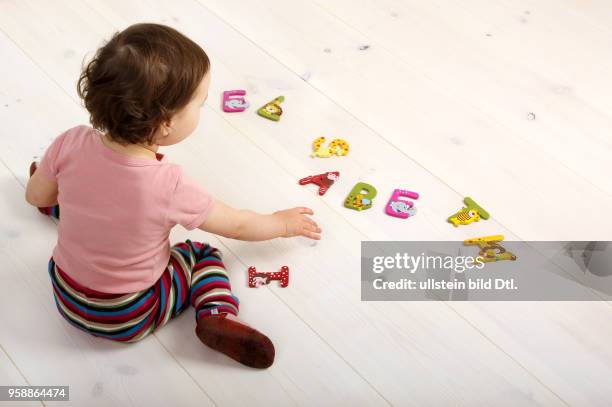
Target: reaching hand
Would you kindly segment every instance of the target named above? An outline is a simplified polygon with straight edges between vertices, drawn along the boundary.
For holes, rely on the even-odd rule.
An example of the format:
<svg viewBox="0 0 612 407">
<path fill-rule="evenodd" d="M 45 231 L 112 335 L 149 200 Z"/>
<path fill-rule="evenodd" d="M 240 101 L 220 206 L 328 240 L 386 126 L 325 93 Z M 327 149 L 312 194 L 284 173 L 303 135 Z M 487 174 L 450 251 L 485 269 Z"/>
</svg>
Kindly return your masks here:
<svg viewBox="0 0 612 407">
<path fill-rule="evenodd" d="M 278 217 L 285 226 L 285 232 L 282 237 L 303 236 L 315 240 L 321 240 L 320 234 L 322 231 L 320 227 L 311 218 L 305 215 L 314 215 L 313 211 L 311 209 L 304 207 L 298 207 L 275 212 L 274 216 Z"/>
</svg>

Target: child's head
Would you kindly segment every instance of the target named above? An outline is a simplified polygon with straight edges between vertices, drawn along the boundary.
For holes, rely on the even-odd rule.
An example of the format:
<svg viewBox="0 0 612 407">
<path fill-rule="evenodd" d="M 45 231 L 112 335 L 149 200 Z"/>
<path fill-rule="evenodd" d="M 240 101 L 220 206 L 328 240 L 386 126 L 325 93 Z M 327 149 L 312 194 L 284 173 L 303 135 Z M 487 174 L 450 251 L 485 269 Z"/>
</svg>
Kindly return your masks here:
<svg viewBox="0 0 612 407">
<path fill-rule="evenodd" d="M 90 122 L 96 128 L 106 132 L 111 139 L 121 144 L 149 144 L 170 145 L 178 143 L 194 131 L 199 121 L 200 109 L 207 97 L 210 78 L 210 62 L 205 52 L 194 42 L 174 29 L 159 24 L 135 24 L 114 35 L 95 55 L 85 67 L 78 81 L 78 92 L 90 114 Z"/>
</svg>

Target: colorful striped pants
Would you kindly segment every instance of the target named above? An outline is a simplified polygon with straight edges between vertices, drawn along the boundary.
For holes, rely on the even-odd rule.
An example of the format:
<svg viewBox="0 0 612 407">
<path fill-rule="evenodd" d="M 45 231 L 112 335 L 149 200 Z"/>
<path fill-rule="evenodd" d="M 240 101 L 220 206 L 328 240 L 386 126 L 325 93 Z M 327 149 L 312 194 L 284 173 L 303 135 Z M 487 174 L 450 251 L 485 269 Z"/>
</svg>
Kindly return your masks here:
<svg viewBox="0 0 612 407">
<path fill-rule="evenodd" d="M 159 280 L 151 287 L 136 293 L 120 294 L 107 294 L 94 291 L 78 284 L 65 273 L 51 257 L 48 270 L 52 283 L 56 305 L 61 315 L 74 326 L 96 336 L 123 342 L 136 342 L 163 326 L 172 318 L 177 316 L 191 304 L 196 310 L 196 320 L 213 314 L 228 313 L 237 315 L 239 307 L 239 299 L 232 294 L 228 274 L 222 261 L 219 250 L 207 244 L 188 240 L 173 246 L 168 265 Z"/>
<path fill-rule="evenodd" d="M 60 214 L 59 209 L 59 205 L 54 205 L 56 206 L 48 207 L 44 207 L 38 208 L 39 211 L 44 214 L 52 217 L 59 220 Z"/>
</svg>

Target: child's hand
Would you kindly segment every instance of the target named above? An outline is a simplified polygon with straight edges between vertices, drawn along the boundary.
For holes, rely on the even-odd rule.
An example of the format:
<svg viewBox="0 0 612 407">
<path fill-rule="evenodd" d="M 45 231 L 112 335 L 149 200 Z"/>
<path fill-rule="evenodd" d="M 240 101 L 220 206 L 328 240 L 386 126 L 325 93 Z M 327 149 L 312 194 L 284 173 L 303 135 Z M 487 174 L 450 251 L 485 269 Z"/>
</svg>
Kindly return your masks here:
<svg viewBox="0 0 612 407">
<path fill-rule="evenodd" d="M 290 209 L 275 212 L 274 216 L 278 218 L 285 226 L 285 232 L 281 237 L 287 237 L 302 236 L 316 240 L 320 240 L 321 228 L 310 218 L 305 215 L 313 215 L 313 211 L 311 209 L 303 207 L 298 207 Z"/>
</svg>

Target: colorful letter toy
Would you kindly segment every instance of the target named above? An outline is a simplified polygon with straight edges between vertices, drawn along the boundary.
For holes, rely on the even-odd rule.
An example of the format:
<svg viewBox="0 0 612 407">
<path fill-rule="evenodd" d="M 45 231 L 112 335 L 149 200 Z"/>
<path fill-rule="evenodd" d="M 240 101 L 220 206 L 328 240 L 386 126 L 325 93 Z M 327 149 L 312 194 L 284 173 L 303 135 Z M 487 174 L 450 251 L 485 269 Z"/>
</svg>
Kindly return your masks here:
<svg viewBox="0 0 612 407">
<path fill-rule="evenodd" d="M 315 139 L 313 143 L 313 152 L 310 157 L 314 157 L 327 158 L 333 155 L 339 156 L 343 156 L 347 155 L 349 151 L 349 147 L 348 143 L 344 140 L 340 139 L 334 139 L 330 142 L 328 146 L 323 145 L 326 139 L 325 137 L 320 137 Z"/>
<path fill-rule="evenodd" d="M 482 257 L 482 262 L 491 262 L 505 260 L 515 261 L 518 258 L 512 253 L 507 251 L 499 242 L 504 240 L 504 235 L 494 235 L 492 236 L 488 236 L 477 238 L 468 239 L 464 241 L 464 245 L 478 245 L 480 248 L 479 256 Z"/>
<path fill-rule="evenodd" d="M 339 172 L 328 172 L 320 174 L 306 177 L 299 180 L 299 185 L 304 185 L 312 183 L 319 186 L 319 195 L 324 195 L 327 191 L 333 184 L 333 183 L 339 179 Z"/>
<path fill-rule="evenodd" d="M 248 270 L 248 286 L 252 288 L 261 286 L 269 284 L 273 280 L 280 280 L 280 286 L 284 288 L 288 286 L 289 278 L 289 268 L 286 266 L 282 266 L 280 272 L 257 272 L 255 267 L 251 266 Z"/>
<path fill-rule="evenodd" d="M 249 103 L 244 99 L 246 92 L 245 90 L 230 90 L 223 92 L 223 100 L 222 107 L 224 112 L 241 112 L 245 110 L 249 107 Z"/>
<path fill-rule="evenodd" d="M 377 193 L 376 188 L 369 184 L 360 182 L 353 187 L 348 196 L 345 200 L 344 205 L 346 208 L 353 209 L 360 211 L 368 209 L 372 206 L 373 200 Z"/>
<path fill-rule="evenodd" d="M 385 208 L 385 212 L 389 215 L 394 217 L 403 218 L 407 218 L 416 215 L 416 209 L 413 201 L 405 199 L 399 199 L 402 197 L 414 199 L 418 199 L 420 194 L 407 190 L 395 189 L 392 194 Z"/>
<path fill-rule="evenodd" d="M 280 96 L 273 100 L 274 101 L 269 102 L 259 109 L 258 108 L 257 113 L 261 116 L 274 121 L 279 121 L 283 112 L 281 106 L 280 108 L 280 103 L 284 101 L 284 96 Z"/>
<path fill-rule="evenodd" d="M 473 222 L 478 222 L 481 218 L 487 220 L 490 216 L 488 212 L 478 205 L 475 201 L 468 197 L 467 196 L 464 200 L 465 207 L 447 219 L 453 226 L 457 227 L 460 225 L 467 225 Z"/>
</svg>

